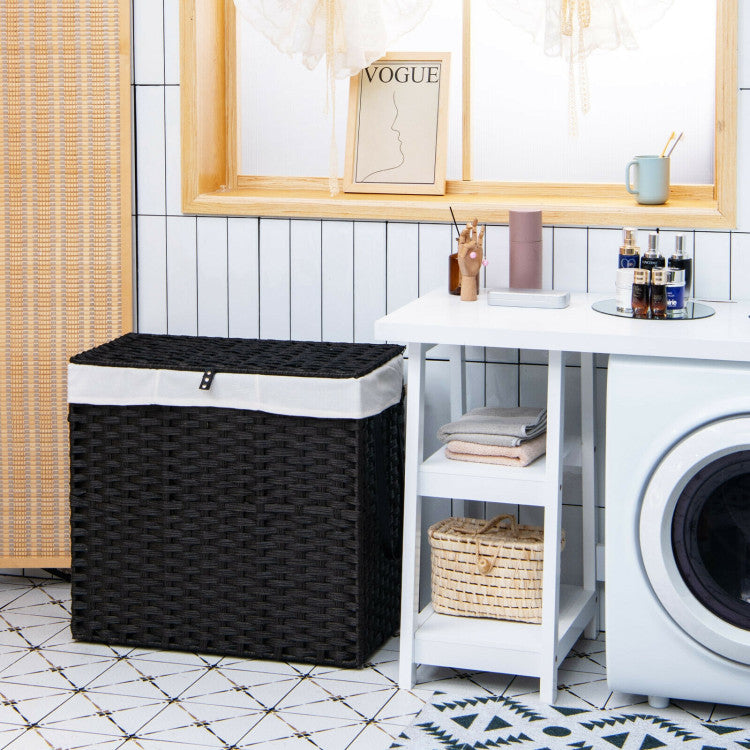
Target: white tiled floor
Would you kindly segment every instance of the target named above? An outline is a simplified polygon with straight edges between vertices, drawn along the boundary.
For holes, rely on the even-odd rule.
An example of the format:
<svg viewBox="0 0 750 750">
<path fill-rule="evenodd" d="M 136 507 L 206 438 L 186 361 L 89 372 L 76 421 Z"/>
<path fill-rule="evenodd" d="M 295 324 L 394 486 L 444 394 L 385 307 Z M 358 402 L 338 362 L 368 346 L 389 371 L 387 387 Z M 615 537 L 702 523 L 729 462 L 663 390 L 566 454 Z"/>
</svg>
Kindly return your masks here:
<svg viewBox="0 0 750 750">
<path fill-rule="evenodd" d="M 90 748 L 94 750 L 158 750 L 231 748 L 350 750 L 385 750 L 436 691 L 467 697 L 495 694 L 533 696 L 539 687 L 536 679 L 432 667 L 419 667 L 417 688 L 409 692 L 397 689 L 397 639 L 388 642 L 362 671 L 106 646 L 74 642 L 69 631 L 70 586 L 60 580 L 0 575 L 0 748 L 19 750 Z M 642 704 L 643 698 L 611 692 L 605 682 L 604 639 L 593 641 L 581 640 L 561 667 L 558 705 L 591 708 L 614 708 Z M 750 709 L 685 702 L 659 712 L 674 719 L 688 715 L 704 720 L 750 722 Z"/>
</svg>

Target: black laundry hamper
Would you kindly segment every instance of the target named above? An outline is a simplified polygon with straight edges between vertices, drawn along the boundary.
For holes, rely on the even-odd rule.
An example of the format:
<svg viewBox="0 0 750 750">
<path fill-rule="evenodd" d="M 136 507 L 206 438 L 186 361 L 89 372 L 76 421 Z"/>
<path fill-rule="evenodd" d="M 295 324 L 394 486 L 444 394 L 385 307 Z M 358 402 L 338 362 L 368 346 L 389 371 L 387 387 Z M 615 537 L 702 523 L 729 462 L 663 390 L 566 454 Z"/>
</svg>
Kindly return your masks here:
<svg viewBox="0 0 750 750">
<path fill-rule="evenodd" d="M 358 668 L 397 630 L 399 621 L 404 422 L 401 371 L 402 346 L 129 334 L 72 358 L 69 373 L 71 480 L 72 579 L 72 632 L 76 640 Z M 391 404 L 377 413 L 360 418 L 308 416 L 228 406 L 217 394 L 228 384 L 230 394 L 243 390 L 243 378 L 251 375 L 249 391 L 271 388 L 278 407 L 286 388 L 292 400 L 311 383 L 312 411 L 318 413 L 315 385 L 360 389 L 366 402 L 369 378 L 387 370 Z M 190 386 L 186 403 L 163 385 L 170 377 Z M 86 396 L 88 376 L 93 377 L 92 398 Z M 109 388 L 120 395 L 107 404 Z"/>
</svg>

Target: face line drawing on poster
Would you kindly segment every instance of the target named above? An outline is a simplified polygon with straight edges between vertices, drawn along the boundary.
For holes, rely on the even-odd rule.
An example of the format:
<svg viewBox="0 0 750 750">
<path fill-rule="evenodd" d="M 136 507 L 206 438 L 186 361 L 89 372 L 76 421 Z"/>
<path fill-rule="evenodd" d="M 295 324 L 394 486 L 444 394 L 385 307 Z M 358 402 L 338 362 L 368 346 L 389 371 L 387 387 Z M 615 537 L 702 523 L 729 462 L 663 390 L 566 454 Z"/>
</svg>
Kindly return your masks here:
<svg viewBox="0 0 750 750">
<path fill-rule="evenodd" d="M 433 137 L 425 137 L 424 125 L 430 123 L 433 116 L 437 125 L 442 78 L 442 65 L 437 61 L 425 61 L 420 64 L 415 61 L 389 60 L 362 71 L 359 90 L 356 159 L 356 183 L 399 184 L 432 184 L 435 180 L 437 149 L 437 126 Z M 405 79 L 399 79 L 399 71 L 407 70 Z M 384 77 L 385 70 L 389 71 L 389 77 Z M 399 95 L 402 90 L 407 97 Z"/>
<path fill-rule="evenodd" d="M 399 151 L 401 155 L 401 161 L 395 166 L 374 171 L 361 179 L 360 182 L 366 182 L 375 175 L 397 169 L 405 163 L 406 157 L 403 150 L 404 143 L 401 137 L 401 132 L 394 127 L 399 117 L 399 110 L 396 101 L 396 93 L 394 90 L 393 95 L 393 103 L 395 111 L 394 119 L 391 124 L 390 128 L 397 136 L 399 144 Z"/>
</svg>

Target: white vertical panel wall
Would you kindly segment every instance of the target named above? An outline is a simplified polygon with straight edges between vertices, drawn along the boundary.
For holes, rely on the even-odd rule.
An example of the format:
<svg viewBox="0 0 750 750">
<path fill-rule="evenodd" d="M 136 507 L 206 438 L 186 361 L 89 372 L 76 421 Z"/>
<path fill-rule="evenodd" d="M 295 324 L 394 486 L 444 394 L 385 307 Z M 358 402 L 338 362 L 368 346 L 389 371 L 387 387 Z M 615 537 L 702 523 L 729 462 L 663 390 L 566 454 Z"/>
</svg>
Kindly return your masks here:
<svg viewBox="0 0 750 750">
<path fill-rule="evenodd" d="M 347 221 L 324 221 L 322 225 L 322 270 L 321 275 L 322 339 L 329 341 L 353 342 L 354 338 L 354 223 Z"/>
<path fill-rule="evenodd" d="M 178 0 L 134 0 L 135 206 L 138 329 L 142 332 L 339 341 L 374 341 L 373 320 L 447 281 L 447 257 L 455 246 L 455 229 L 449 224 L 388 222 L 297 220 L 245 217 L 183 217 L 180 208 L 179 85 Z M 750 8 L 741 3 L 739 162 L 739 227 L 735 232 L 688 231 L 688 253 L 695 258 L 695 295 L 713 299 L 750 299 L 750 57 L 743 52 L 750 42 Z M 607 291 L 612 282 L 621 228 L 549 227 L 544 228 L 544 286 L 573 291 Z M 537 404 L 545 398 L 546 357 L 535 352 L 474 349 L 467 351 L 469 404 Z M 427 368 L 428 446 L 435 447 L 434 430 L 448 418 L 446 354 L 436 349 Z M 485 244 L 488 265 L 483 272 L 485 286 L 500 287 L 508 284 L 508 226 L 488 226 Z M 575 415 L 578 403 L 577 358 L 568 361 L 567 414 Z M 563 517 L 575 527 L 575 508 L 579 501 L 572 492 Z M 597 400 L 601 408 L 605 399 L 606 371 L 599 369 Z M 427 521 L 451 511 L 447 503 L 436 503 L 426 515 Z M 661 248 L 670 252 L 675 231 L 661 232 Z M 567 554 L 574 559 L 576 535 L 572 532 Z M 565 577 L 576 576 L 571 562 Z M 603 416 L 599 415 L 599 435 L 603 434 Z M 647 227 L 642 227 L 641 242 L 645 241 Z"/>
<path fill-rule="evenodd" d="M 198 335 L 198 289 L 197 266 L 197 222 L 195 217 L 187 216 L 168 216 L 166 220 L 167 300 L 167 333 L 179 335 Z"/>
<path fill-rule="evenodd" d="M 196 246 L 197 256 L 196 271 L 197 275 L 198 315 L 198 336 L 228 336 L 228 219 L 221 217 L 197 217 L 197 239 Z"/>
<path fill-rule="evenodd" d="M 137 318 L 139 331 L 146 333 L 163 333 L 167 330 L 166 237 L 166 216 L 139 216 L 135 224 L 136 234 L 138 238 L 137 259 L 136 263 L 138 288 L 137 293 Z"/>
<path fill-rule="evenodd" d="M 259 255 L 259 220 L 255 218 L 228 218 L 227 239 L 227 264 L 228 270 L 227 279 L 229 336 L 236 337 L 255 338 L 259 336 L 259 275 L 258 271 Z"/>
<path fill-rule="evenodd" d="M 356 222 L 353 226 L 353 256 L 354 262 L 353 291 L 357 289 L 357 294 L 353 296 L 355 341 L 376 343 L 373 326 L 374 321 L 386 313 L 386 225 L 382 222 Z"/>
<path fill-rule="evenodd" d="M 321 269 L 322 265 L 321 254 L 321 222 L 312 220 L 292 221 L 290 228 L 290 338 L 298 340 L 310 340 L 315 341 L 321 339 Z"/>
<path fill-rule="evenodd" d="M 271 339 L 291 339 L 291 221 L 284 219 L 261 219 L 259 223 L 259 330 L 260 337 Z"/>
</svg>

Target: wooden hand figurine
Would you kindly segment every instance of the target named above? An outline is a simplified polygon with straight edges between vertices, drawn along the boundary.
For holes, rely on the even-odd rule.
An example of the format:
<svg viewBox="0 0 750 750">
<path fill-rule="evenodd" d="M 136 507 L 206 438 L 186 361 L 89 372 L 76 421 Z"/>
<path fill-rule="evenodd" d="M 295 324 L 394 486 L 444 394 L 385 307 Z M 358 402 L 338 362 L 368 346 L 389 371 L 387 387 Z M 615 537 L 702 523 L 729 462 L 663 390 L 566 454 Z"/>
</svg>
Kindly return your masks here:
<svg viewBox="0 0 750 750">
<path fill-rule="evenodd" d="M 460 234 L 458 241 L 458 262 L 461 275 L 461 292 L 460 296 L 462 301 L 477 301 L 478 285 L 478 275 L 482 266 L 483 256 L 483 248 L 484 226 L 477 233 L 477 218 L 472 223 L 467 223 L 465 228 Z"/>
</svg>

